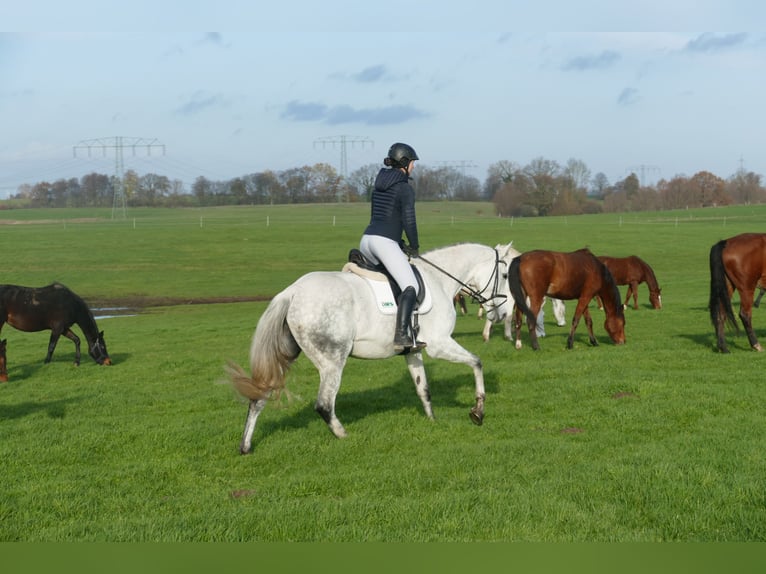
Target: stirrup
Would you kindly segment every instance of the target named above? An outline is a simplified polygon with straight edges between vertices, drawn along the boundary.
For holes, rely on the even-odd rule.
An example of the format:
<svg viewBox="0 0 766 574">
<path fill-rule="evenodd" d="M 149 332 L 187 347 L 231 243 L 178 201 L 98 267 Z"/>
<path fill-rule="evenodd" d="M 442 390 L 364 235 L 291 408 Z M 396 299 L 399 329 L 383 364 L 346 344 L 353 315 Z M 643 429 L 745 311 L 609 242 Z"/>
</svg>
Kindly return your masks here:
<svg viewBox="0 0 766 574">
<path fill-rule="evenodd" d="M 421 350 L 428 345 L 424 342 L 416 340 L 415 339 L 414 344 L 410 338 L 406 338 L 406 340 L 400 341 L 394 341 L 394 351 L 397 353 L 401 353 L 405 351 L 412 352 L 417 352 Z"/>
</svg>

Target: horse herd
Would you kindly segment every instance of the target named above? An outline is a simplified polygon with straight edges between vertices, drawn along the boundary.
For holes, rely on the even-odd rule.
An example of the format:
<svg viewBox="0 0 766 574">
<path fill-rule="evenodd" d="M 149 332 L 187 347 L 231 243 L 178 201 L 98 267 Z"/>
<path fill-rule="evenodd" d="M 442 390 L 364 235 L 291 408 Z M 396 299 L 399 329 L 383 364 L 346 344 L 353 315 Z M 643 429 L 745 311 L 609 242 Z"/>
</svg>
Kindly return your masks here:
<svg viewBox="0 0 766 574">
<path fill-rule="evenodd" d="M 461 346 L 451 337 L 456 322 L 455 297 L 466 293 L 479 303 L 490 324 L 508 320 L 513 310 L 518 340 L 521 318 L 525 316 L 533 349 L 539 348 L 536 331 L 538 314 L 545 298 L 577 301 L 567 342 L 570 349 L 579 320 L 584 317 L 591 345 L 597 344 L 588 307 L 594 298 L 605 313 L 605 330 L 616 345 L 624 343 L 625 310 L 631 298 L 636 309 L 638 284 L 648 284 L 652 308 L 661 309 L 660 289 L 651 267 L 638 256 L 619 258 L 593 255 L 587 248 L 567 253 L 539 249 L 520 253 L 509 244 L 491 247 L 474 243 L 462 243 L 426 252 L 410 261 L 426 288 L 412 327 L 421 340 L 426 341 L 429 357 L 469 365 L 475 376 L 475 404 L 468 413 L 475 424 L 483 424 L 485 393 L 481 359 Z M 251 340 L 249 370 L 230 362 L 226 368 L 233 385 L 250 402 L 239 452 L 250 453 L 256 421 L 268 400 L 284 390 L 288 369 L 302 351 L 319 371 L 320 382 L 315 408 L 337 438 L 347 435 L 335 412 L 335 400 L 340 387 L 342 373 L 348 358 L 379 359 L 394 356 L 393 337 L 396 308 L 388 285 L 391 279 L 383 273 L 364 270 L 350 262 L 339 272 L 308 272 L 275 296 L 260 317 Z M 80 363 L 80 340 L 71 329 L 76 323 L 86 337 L 90 356 L 100 365 L 111 365 L 103 335 L 86 303 L 65 286 L 56 283 L 42 288 L 0 285 L 0 330 L 6 322 L 21 331 L 52 330 L 45 362 L 49 362 L 61 334 L 75 344 L 75 365 Z M 747 233 L 717 242 L 710 250 L 710 313 L 720 352 L 729 352 L 723 335 L 727 322 L 737 328 L 731 301 L 734 290 L 740 294 L 740 317 L 753 350 L 763 350 L 752 329 L 751 315 L 756 287 L 766 288 L 766 234 Z M 403 352 L 403 356 L 427 417 L 434 416 L 421 352 Z M 6 358 L 7 340 L 0 340 L 0 381 L 7 381 Z M 617 285 L 629 285 L 623 304 Z"/>
</svg>

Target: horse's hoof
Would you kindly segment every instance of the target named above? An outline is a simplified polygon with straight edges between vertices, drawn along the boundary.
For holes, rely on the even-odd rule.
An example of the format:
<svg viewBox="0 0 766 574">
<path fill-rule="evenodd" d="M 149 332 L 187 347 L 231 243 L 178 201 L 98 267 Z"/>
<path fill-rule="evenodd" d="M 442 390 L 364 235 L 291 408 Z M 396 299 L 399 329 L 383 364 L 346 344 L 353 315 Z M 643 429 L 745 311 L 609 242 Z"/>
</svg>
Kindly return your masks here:
<svg viewBox="0 0 766 574">
<path fill-rule="evenodd" d="M 475 408 L 470 410 L 469 416 L 472 422 L 478 426 L 481 426 L 483 422 L 484 412 L 479 411 Z"/>
<path fill-rule="evenodd" d="M 762 352 L 763 350 L 763 349 L 760 343 L 759 343 L 755 345 L 754 344 L 753 349 L 759 352 Z"/>
</svg>

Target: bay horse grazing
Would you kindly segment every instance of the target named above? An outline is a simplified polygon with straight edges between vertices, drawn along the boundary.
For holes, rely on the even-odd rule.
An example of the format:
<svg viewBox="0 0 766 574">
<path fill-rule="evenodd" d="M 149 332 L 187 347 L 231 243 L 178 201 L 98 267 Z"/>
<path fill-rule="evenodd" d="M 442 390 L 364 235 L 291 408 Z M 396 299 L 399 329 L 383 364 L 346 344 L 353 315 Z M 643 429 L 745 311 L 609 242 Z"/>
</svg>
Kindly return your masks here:
<svg viewBox="0 0 766 574">
<path fill-rule="evenodd" d="M 604 303 L 606 316 L 604 327 L 614 343 L 620 345 L 625 343 L 625 318 L 618 288 L 609 270 L 588 249 L 584 248 L 570 253 L 541 250 L 527 251 L 512 261 L 509 271 L 509 281 L 510 291 L 518 310 L 526 316 L 533 350 L 540 349 L 536 332 L 537 316 L 545 296 L 565 300 L 578 299 L 575 309 L 566 348 L 573 348 L 574 334 L 580 319 L 584 316 L 591 345 L 599 345 L 594 335 L 588 304 L 598 294 Z M 529 305 L 525 300 L 529 296 Z"/>
<path fill-rule="evenodd" d="M 763 350 L 754 332 L 752 325 L 752 312 L 754 292 L 757 287 L 766 285 L 766 233 L 745 233 L 720 241 L 712 246 L 709 257 L 710 273 L 710 293 L 709 308 L 711 320 L 715 329 L 718 349 L 725 354 L 729 352 L 724 335 L 726 322 L 738 330 L 731 302 L 731 296 L 735 290 L 739 293 L 740 305 L 739 316 L 744 326 L 751 347 L 759 352 Z"/>
<path fill-rule="evenodd" d="M 302 276 L 274 297 L 258 321 L 251 343 L 249 370 L 229 362 L 227 372 L 235 389 L 250 402 L 240 446 L 240 454 L 250 453 L 256 420 L 271 396 L 277 396 L 284 388 L 289 367 L 303 351 L 319 372 L 319 389 L 314 408 L 337 438 L 346 437 L 346 431 L 336 415 L 335 404 L 344 367 L 349 357 L 364 359 L 384 359 L 396 355 L 393 344 L 396 310 L 382 309 L 369 279 L 355 272 L 340 271 L 336 272 L 312 272 Z M 509 259 L 493 247 L 467 243 L 432 250 L 414 259 L 412 263 L 422 276 L 426 291 L 426 299 L 418 312 L 419 338 L 427 343 L 426 351 L 430 357 L 468 365 L 473 371 L 475 383 L 475 404 L 468 415 L 477 426 L 483 423 L 485 394 L 482 362 L 479 357 L 460 346 L 451 336 L 457 320 L 453 299 L 461 288 L 469 287 L 474 296 L 480 296 L 488 315 L 500 322 L 506 313 L 507 283 L 504 279 Z M 422 351 L 404 352 L 404 358 L 427 417 L 434 419 Z"/>
<path fill-rule="evenodd" d="M 628 307 L 629 301 L 632 295 L 634 309 L 638 310 L 637 290 L 640 283 L 646 282 L 649 289 L 649 295 L 650 303 L 654 309 L 662 309 L 661 290 L 659 286 L 653 269 L 642 259 L 637 256 L 622 257 L 598 256 L 599 260 L 606 265 L 618 286 L 623 285 L 628 285 L 624 306 Z M 599 309 L 604 308 L 598 295 L 597 300 Z"/>
<path fill-rule="evenodd" d="M 98 331 L 94 317 L 89 308 L 82 298 L 60 283 L 54 283 L 47 286 L 38 288 L 9 285 L 0 285 L 0 331 L 6 322 L 20 331 L 31 332 L 51 330 L 45 364 L 50 362 L 59 337 L 63 335 L 74 342 L 75 348 L 75 364 L 80 365 L 80 339 L 70 328 L 77 323 L 87 341 L 89 354 L 99 365 L 111 365 L 111 360 L 108 354 L 102 331 Z"/>
</svg>

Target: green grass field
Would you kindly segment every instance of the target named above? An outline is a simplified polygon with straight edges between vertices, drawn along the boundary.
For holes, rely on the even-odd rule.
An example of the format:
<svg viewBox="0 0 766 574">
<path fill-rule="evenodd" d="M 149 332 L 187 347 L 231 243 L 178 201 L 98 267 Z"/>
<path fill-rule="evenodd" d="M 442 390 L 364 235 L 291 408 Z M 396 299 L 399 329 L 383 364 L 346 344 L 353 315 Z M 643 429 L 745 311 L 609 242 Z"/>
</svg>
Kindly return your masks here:
<svg viewBox="0 0 766 574">
<path fill-rule="evenodd" d="M 0 210 L 1 282 L 37 286 L 58 280 L 91 302 L 145 302 L 147 306 L 133 315 L 99 319 L 115 365 L 101 368 L 85 356 L 80 368 L 73 366 L 74 345 L 62 338 L 50 364 L 43 364 L 49 334 L 1 330 L 8 342 L 9 382 L 0 385 L 0 541 L 386 541 L 766 541 L 766 496 L 764 355 L 751 351 L 744 335 L 729 334 L 730 355 L 717 354 L 707 310 L 709 249 L 715 241 L 741 232 L 766 230 L 766 206 L 746 206 L 689 211 L 527 219 L 497 219 L 489 203 L 418 203 L 421 251 L 465 240 L 493 245 L 513 240 L 517 249 L 573 250 L 588 245 L 596 254 L 639 255 L 653 266 L 662 287 L 663 310 L 650 310 L 646 285 L 639 286 L 640 310 L 626 310 L 626 346 L 611 345 L 593 304 L 598 347 L 589 347 L 583 323 L 571 351 L 566 349 L 567 328 L 556 326 L 549 306 L 541 351 L 515 350 L 498 325 L 484 344 L 475 304 L 458 320 L 454 338 L 483 359 L 488 396 L 484 426 L 474 426 L 467 416 L 473 401 L 473 380 L 469 368 L 425 358 L 437 421 L 425 417 L 402 358 L 349 362 L 336 406 L 349 438 L 336 440 L 312 408 L 319 383 L 315 368 L 301 355 L 288 378 L 293 401 L 268 407 L 259 420 L 250 457 L 237 454 L 247 406 L 224 381 L 223 365 L 229 358 L 245 365 L 254 327 L 269 298 L 307 271 L 340 269 L 368 221 L 368 205 L 278 206 L 176 210 L 131 210 L 126 220 L 111 220 L 110 210 Z M 756 334 L 766 341 L 766 310 L 754 310 Z M 239 303 L 191 304 L 237 297 L 263 299 Z"/>
</svg>

